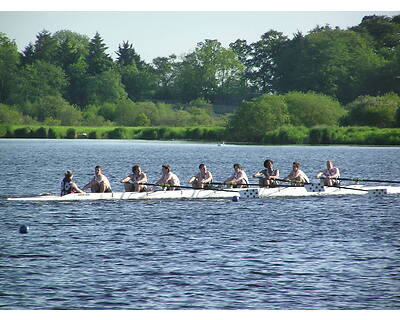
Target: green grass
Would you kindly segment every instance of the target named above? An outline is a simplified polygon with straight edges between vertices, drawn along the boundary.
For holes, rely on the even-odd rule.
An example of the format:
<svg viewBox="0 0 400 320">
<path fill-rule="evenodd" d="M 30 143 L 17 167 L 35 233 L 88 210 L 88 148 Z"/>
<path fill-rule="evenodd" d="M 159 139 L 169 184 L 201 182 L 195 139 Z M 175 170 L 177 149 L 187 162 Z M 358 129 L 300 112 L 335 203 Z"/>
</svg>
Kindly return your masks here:
<svg viewBox="0 0 400 320">
<path fill-rule="evenodd" d="M 49 126 L 4 125 L 0 125 L 0 138 L 31 138 L 74 139 L 78 138 L 101 139 L 136 139 L 159 140 L 183 140 L 206 141 L 231 141 L 228 136 L 224 127 L 207 127 L 203 126 L 185 127 L 91 127 Z M 262 141 L 263 144 L 345 144 L 372 145 L 400 145 L 400 128 L 350 127 L 329 126 L 312 128 L 312 129 L 301 126 L 296 127 L 292 126 L 284 126 L 276 130 L 266 132 Z"/>
</svg>

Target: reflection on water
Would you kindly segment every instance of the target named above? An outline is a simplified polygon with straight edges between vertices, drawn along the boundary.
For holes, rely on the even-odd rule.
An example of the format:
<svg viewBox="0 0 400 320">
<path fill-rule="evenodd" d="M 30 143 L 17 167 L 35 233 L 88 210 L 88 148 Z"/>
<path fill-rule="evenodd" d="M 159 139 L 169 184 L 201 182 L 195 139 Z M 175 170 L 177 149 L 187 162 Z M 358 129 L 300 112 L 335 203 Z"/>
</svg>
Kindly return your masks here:
<svg viewBox="0 0 400 320">
<path fill-rule="evenodd" d="M 0 309 L 398 309 L 400 304 L 398 271 L 400 267 L 400 232 L 399 197 L 371 198 L 367 196 L 344 196 L 329 198 L 266 199 L 231 201 L 105 201 L 78 203 L 22 203 L 5 201 L 4 197 L 56 192 L 65 169 L 74 169 L 76 182 L 81 186 L 90 179 L 95 165 L 102 165 L 116 192 L 124 189 L 117 181 L 126 174 L 134 163 L 140 163 L 152 182 L 159 178 L 161 164 L 170 163 L 183 183 L 195 172 L 200 162 L 206 163 L 218 182 L 231 174 L 233 163 L 240 162 L 249 175 L 260 169 L 265 158 L 271 158 L 283 174 L 287 174 L 293 161 L 302 162 L 304 171 L 310 176 L 324 167 L 325 160 L 332 158 L 341 169 L 342 176 L 399 180 L 394 174 L 399 164 L 400 148 L 224 146 L 204 144 L 84 140 L 0 140 L 0 196 Z M 29 233 L 24 235 L 17 232 L 21 223 L 30 226 Z"/>
</svg>

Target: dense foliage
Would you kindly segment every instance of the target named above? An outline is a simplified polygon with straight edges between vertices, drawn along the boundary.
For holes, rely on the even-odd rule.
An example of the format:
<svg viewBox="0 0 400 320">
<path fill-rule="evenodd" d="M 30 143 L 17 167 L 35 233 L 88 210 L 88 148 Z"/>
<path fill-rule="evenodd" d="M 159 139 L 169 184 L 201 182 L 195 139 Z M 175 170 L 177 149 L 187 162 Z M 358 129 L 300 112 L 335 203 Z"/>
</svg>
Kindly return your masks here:
<svg viewBox="0 0 400 320">
<path fill-rule="evenodd" d="M 45 30 L 39 32 L 34 43 L 30 43 L 19 53 L 15 42 L 0 32 L 0 123 L 9 124 L 84 126 L 225 126 L 230 135 L 240 141 L 264 142 L 266 132 L 276 132 L 283 128 L 278 135 L 291 141 L 291 128 L 306 128 L 300 132 L 320 126 L 348 126 L 400 127 L 400 16 L 365 16 L 360 24 L 345 30 L 328 26 L 317 27 L 305 35 L 298 33 L 291 38 L 275 30 L 268 30 L 253 44 L 239 38 L 226 48 L 217 40 L 207 39 L 198 43 L 192 51 L 179 57 L 173 54 L 167 57 L 157 57 L 150 63 L 143 61 L 131 42 L 123 41 L 117 48 L 115 61 L 107 52 L 107 48 L 100 34 L 96 33 L 92 38 L 65 29 L 52 34 Z"/>
</svg>

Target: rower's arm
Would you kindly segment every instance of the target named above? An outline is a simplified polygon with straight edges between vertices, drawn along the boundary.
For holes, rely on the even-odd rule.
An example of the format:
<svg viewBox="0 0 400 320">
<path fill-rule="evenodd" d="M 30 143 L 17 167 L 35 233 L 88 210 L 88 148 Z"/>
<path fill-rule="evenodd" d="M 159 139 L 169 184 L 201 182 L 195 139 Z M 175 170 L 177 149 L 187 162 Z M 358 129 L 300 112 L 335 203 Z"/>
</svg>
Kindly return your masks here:
<svg viewBox="0 0 400 320">
<path fill-rule="evenodd" d="M 131 179 L 130 176 L 128 176 L 120 180 L 121 183 L 125 183 L 129 181 Z"/>
<path fill-rule="evenodd" d="M 257 172 L 253 174 L 254 179 L 255 178 L 259 177 L 264 173 L 260 172 Z"/>
</svg>

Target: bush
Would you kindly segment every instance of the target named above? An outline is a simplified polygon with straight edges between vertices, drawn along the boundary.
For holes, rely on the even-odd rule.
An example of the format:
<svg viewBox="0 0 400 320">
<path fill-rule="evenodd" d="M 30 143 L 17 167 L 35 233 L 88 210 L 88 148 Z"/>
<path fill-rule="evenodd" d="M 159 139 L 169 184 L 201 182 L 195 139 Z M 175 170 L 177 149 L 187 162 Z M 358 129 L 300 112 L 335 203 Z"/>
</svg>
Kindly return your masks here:
<svg viewBox="0 0 400 320">
<path fill-rule="evenodd" d="M 126 139 L 127 137 L 127 130 L 124 128 L 115 128 L 114 130 L 110 131 L 107 133 L 107 137 L 111 139 Z"/>
<path fill-rule="evenodd" d="M 267 132 L 264 136 L 263 143 L 270 144 L 304 144 L 308 143 L 309 137 L 309 129 L 303 126 L 299 126 L 295 127 L 291 126 L 284 126 L 280 128 L 273 131 Z"/>
<path fill-rule="evenodd" d="M 142 139 L 151 140 L 157 140 L 158 138 L 158 133 L 156 128 L 145 128 L 147 129 L 143 129 L 142 132 L 140 136 Z"/>
<path fill-rule="evenodd" d="M 76 137 L 76 130 L 73 128 L 69 128 L 66 133 L 66 138 L 71 139 L 75 139 Z"/>
<path fill-rule="evenodd" d="M 57 133 L 53 128 L 49 128 L 47 136 L 50 139 L 57 139 L 58 137 Z"/>
<path fill-rule="evenodd" d="M 45 127 L 41 127 L 37 129 L 32 133 L 33 137 L 38 138 L 46 138 L 48 137 L 48 133 L 46 128 Z"/>
<path fill-rule="evenodd" d="M 30 138 L 32 136 L 32 132 L 31 128 L 27 127 L 22 127 L 24 128 L 19 128 L 14 131 L 14 137 L 19 138 Z"/>
<path fill-rule="evenodd" d="M 98 139 L 98 136 L 97 131 L 92 131 L 90 132 L 89 133 L 88 138 L 91 139 Z"/>
</svg>

